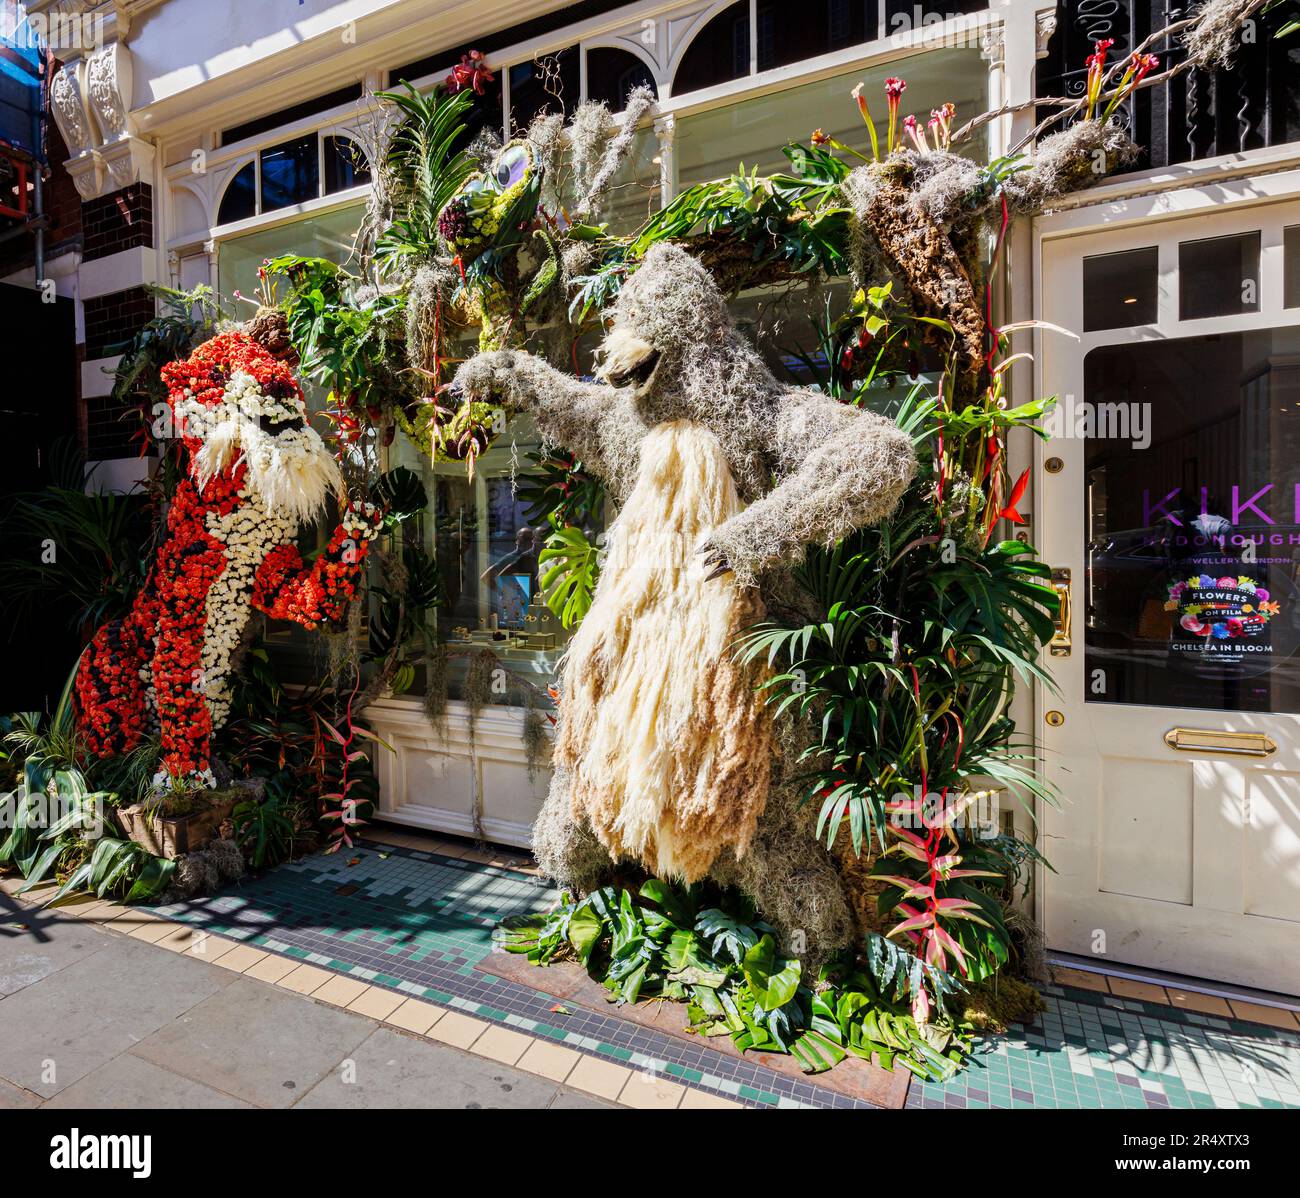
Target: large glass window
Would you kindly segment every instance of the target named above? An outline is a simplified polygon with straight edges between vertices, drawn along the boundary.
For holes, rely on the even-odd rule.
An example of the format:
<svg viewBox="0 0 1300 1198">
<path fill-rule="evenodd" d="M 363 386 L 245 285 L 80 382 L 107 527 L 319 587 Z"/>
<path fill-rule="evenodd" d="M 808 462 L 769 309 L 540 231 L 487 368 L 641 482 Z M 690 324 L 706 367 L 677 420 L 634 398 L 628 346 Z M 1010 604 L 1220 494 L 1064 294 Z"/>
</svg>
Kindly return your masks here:
<svg viewBox="0 0 1300 1198">
<path fill-rule="evenodd" d="M 1088 523 L 1085 638 L 1087 701 L 1259 712 L 1300 712 L 1300 357 L 1300 328 L 1293 328 L 1113 346 L 1093 350 L 1085 361 L 1086 410 L 1093 423 L 1086 447 L 1085 506 Z"/>
<path fill-rule="evenodd" d="M 526 416 L 510 420 L 494 445 L 478 459 L 472 481 L 463 463 L 431 461 L 400 436 L 390 451 L 390 465 L 403 465 L 421 474 L 431 501 L 423 523 L 424 548 L 435 555 L 446 604 L 436 613 L 440 637 L 447 649 L 449 694 L 460 698 L 469 661 L 476 649 L 490 648 L 506 667 L 544 689 L 552 677 L 569 635 L 543 601 L 538 557 L 551 530 L 528 500 L 530 467 L 541 448 L 535 428 Z M 517 687 L 491 695 L 495 702 L 518 703 Z M 594 527 L 585 530 L 593 540 L 601 530 Z"/>
<path fill-rule="evenodd" d="M 265 259 L 288 254 L 325 258 L 338 263 L 345 263 L 352 256 L 355 237 L 361 221 L 362 207 L 354 204 L 332 212 L 221 241 L 218 262 L 218 290 L 225 304 L 242 317 L 251 316 L 252 308 L 235 300 L 236 290 L 245 296 L 254 296 L 258 285 L 258 271 Z"/>
<path fill-rule="evenodd" d="M 977 50 L 951 49 L 920 55 L 904 64 L 855 72 L 757 97 L 679 120 L 674 144 L 681 187 L 731 174 L 741 162 L 764 173 L 790 169 L 781 147 L 789 141 L 806 142 L 818 127 L 847 144 L 864 151 L 870 142 L 850 91 L 860 80 L 878 121 L 886 115 L 883 85 L 889 75 L 904 75 L 907 83 L 901 111 L 926 115 L 949 100 L 957 106 L 957 123 L 986 109 L 988 68 Z M 978 140 L 970 152 L 981 155 L 983 146 Z"/>
</svg>

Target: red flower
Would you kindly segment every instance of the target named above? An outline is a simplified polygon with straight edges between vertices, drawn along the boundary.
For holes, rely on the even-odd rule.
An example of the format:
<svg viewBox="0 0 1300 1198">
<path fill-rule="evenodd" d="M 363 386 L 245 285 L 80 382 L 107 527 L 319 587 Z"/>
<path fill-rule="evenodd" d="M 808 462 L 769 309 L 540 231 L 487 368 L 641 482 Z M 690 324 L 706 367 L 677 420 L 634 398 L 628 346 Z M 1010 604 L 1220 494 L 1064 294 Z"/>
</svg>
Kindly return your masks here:
<svg viewBox="0 0 1300 1198">
<path fill-rule="evenodd" d="M 445 85 L 450 93 L 455 93 L 471 86 L 477 95 L 484 95 L 484 83 L 494 81 L 494 76 L 488 68 L 483 55 L 478 50 L 470 50 L 451 71 L 446 78 Z"/>
<path fill-rule="evenodd" d="M 998 514 L 997 519 L 1006 519 L 1018 524 L 1024 524 L 1024 519 L 1017 510 L 1017 506 L 1024 494 L 1027 487 L 1030 475 L 1030 469 L 1026 468 L 1015 484 L 1006 505 Z"/>
</svg>

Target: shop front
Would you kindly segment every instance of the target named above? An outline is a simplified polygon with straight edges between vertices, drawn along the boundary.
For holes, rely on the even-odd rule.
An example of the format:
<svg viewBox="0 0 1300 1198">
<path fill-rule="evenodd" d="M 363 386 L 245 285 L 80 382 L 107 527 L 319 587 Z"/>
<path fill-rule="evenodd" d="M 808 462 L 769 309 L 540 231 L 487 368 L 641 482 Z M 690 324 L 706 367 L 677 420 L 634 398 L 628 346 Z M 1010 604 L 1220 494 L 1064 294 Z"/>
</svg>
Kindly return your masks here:
<svg viewBox="0 0 1300 1198">
<path fill-rule="evenodd" d="M 1300 593 L 1300 481 L 1292 419 L 1300 407 L 1300 136 L 1277 115 L 1266 134 L 1177 167 L 1172 153 L 1010 229 L 997 243 L 1010 268 L 1007 290 L 989 298 L 1005 322 L 1039 319 L 1079 334 L 1032 333 L 1037 363 L 1011 369 L 1017 400 L 1057 395 L 1045 442 L 1019 435 L 1007 447 L 1015 474 L 1029 467 L 1028 531 L 1062 601 L 1058 631 L 1043 660 L 1060 689 L 1020 685 L 1011 710 L 1061 801 L 1037 804 L 1038 845 L 1053 867 L 1037 871 L 1035 900 L 1049 948 L 1109 962 L 1300 992 L 1294 943 L 1300 921 Z M 84 303 L 110 308 L 152 283 L 212 286 L 239 317 L 264 259 L 290 253 L 350 263 L 386 132 L 374 93 L 404 81 L 428 90 L 472 48 L 484 50 L 495 77 L 475 101 L 474 122 L 509 139 L 546 106 L 571 113 L 581 99 L 604 98 L 617 111 L 632 84 L 650 84 L 657 98 L 604 218 L 625 232 L 694 185 L 732 171 L 786 169 L 781 146 L 819 134 L 866 146 L 851 88 L 880 96 L 886 78 L 907 74 L 906 109 L 923 114 L 951 101 L 962 118 L 1071 86 L 1062 56 L 1096 34 L 1080 4 L 921 5 L 694 3 L 470 5 L 308 3 L 296 33 L 262 7 L 236 39 L 214 25 L 211 59 L 196 63 L 200 31 L 179 38 L 171 4 L 127 4 L 113 45 L 63 69 L 55 108 L 86 203 L 153 201 L 148 245 L 138 220 L 80 270 Z M 512 421 L 474 464 L 435 460 L 400 436 L 384 449 L 386 466 L 416 473 L 428 503 L 404 533 L 436 567 L 441 596 L 427 631 L 445 649 L 445 689 L 419 668 L 368 707 L 383 820 L 525 848 L 550 780 L 535 729 L 553 710 L 548 688 L 574 628 L 547 602 L 541 526 L 529 490 L 544 484 L 548 448 L 523 418 Z M 734 309 L 772 367 L 794 375 L 825 297 L 746 289 Z M 1030 108 L 990 121 L 971 144 L 983 161 L 997 160 L 1030 132 L 1035 114 Z M 82 371 L 83 401 L 105 401 L 112 337 L 95 334 Z M 1005 825 L 1035 839 L 1032 815 L 1008 801 Z M 596 545 L 612 511 L 590 511 L 583 533 Z M 307 653 L 299 633 L 271 636 L 286 656 Z M 133 478 L 142 469 L 122 451 L 116 474 Z"/>
</svg>

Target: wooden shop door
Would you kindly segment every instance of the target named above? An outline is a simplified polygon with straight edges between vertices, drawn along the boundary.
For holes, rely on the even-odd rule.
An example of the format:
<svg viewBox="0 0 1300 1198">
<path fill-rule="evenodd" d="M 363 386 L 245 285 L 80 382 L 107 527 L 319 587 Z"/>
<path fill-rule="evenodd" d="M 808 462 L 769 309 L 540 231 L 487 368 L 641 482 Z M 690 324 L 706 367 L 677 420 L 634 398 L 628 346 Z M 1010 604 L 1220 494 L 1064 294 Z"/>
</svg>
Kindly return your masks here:
<svg viewBox="0 0 1300 1198">
<path fill-rule="evenodd" d="M 1040 393 L 1061 397 L 1049 440 L 1036 447 L 1037 544 L 1071 610 L 1047 656 L 1062 693 L 1040 692 L 1036 717 L 1047 775 L 1061 792 L 1061 804 L 1043 812 L 1044 850 L 1057 872 L 1041 871 L 1043 919 L 1049 947 L 1106 960 L 1300 994 L 1300 199 L 1291 199 L 1226 207 L 1188 219 L 1146 219 L 1100 233 L 1043 235 L 1039 264 L 1043 319 L 1082 333 L 1079 341 L 1043 332 L 1038 357 Z"/>
</svg>

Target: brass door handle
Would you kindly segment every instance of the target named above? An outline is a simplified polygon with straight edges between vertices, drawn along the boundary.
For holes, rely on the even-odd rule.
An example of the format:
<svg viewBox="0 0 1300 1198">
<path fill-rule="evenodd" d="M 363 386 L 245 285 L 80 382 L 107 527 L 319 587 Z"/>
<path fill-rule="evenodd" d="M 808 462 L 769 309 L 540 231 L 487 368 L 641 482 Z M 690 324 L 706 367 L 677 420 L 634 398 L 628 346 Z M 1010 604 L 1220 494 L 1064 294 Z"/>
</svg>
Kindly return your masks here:
<svg viewBox="0 0 1300 1198">
<path fill-rule="evenodd" d="M 1054 632 L 1049 644 L 1049 655 L 1056 657 L 1068 657 L 1072 650 L 1071 626 L 1072 618 L 1071 583 L 1071 569 L 1063 567 L 1053 567 L 1051 571 L 1051 586 L 1058 599 L 1059 606 L 1053 620 Z"/>
<path fill-rule="evenodd" d="M 1277 745 L 1269 736 L 1260 732 L 1235 732 L 1206 729 L 1176 728 L 1165 733 L 1164 741 L 1171 749 L 1188 752 L 1213 752 L 1264 757 L 1276 753 Z"/>
</svg>

